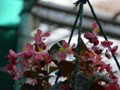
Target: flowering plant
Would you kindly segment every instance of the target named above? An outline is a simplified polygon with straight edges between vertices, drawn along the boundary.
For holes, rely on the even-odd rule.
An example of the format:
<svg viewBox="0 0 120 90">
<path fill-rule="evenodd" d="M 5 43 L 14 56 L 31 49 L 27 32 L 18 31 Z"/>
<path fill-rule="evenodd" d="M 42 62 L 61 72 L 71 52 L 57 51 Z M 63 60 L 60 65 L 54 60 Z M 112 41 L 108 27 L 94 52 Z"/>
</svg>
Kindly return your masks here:
<svg viewBox="0 0 120 90">
<path fill-rule="evenodd" d="M 114 43 L 110 41 L 99 41 L 97 36 L 99 31 L 99 30 L 96 24 L 93 24 L 93 28 L 92 32 L 86 32 L 84 35 L 85 38 L 89 40 L 88 42 L 93 44 L 88 49 L 87 44 L 84 43 L 82 39 L 81 38 L 81 43 L 80 45 L 81 49 L 79 53 L 76 53 L 76 47 L 74 43 L 70 48 L 68 44 L 65 40 L 60 41 L 52 46 L 48 51 L 45 43 L 45 39 L 50 36 L 50 33 L 48 33 L 42 34 L 42 31 L 38 29 L 36 34 L 35 34 L 33 38 L 34 42 L 33 44 L 27 43 L 21 52 L 17 53 L 10 49 L 8 55 L 4 58 L 7 58 L 9 63 L 4 68 L 5 71 L 9 74 L 12 79 L 17 80 L 19 79 L 19 81 L 22 85 L 20 90 L 44 90 L 46 89 L 53 90 L 57 89 L 62 90 L 72 90 L 72 84 L 74 73 L 73 75 L 75 64 L 75 60 L 77 59 L 73 58 L 77 56 L 79 57 L 79 63 L 78 61 L 79 66 L 77 83 L 77 90 L 120 90 L 118 83 L 118 77 L 115 76 L 115 71 L 113 71 L 111 66 L 109 65 L 111 64 L 106 64 L 103 60 L 111 57 L 109 53 L 110 53 L 111 50 L 114 54 L 118 54 L 116 52 L 119 46 L 115 46 L 111 48 L 109 47 Z M 49 82 L 49 78 L 55 77 L 50 74 L 54 71 L 56 75 L 55 84 L 53 85 Z M 60 81 L 58 82 L 59 77 L 66 77 L 65 81 Z M 101 58 L 104 54 L 107 58 Z M 22 82 L 22 79 L 24 79 L 24 82 Z M 98 46 L 101 45 L 101 47 Z M 68 60 L 71 59 L 73 60 Z"/>
</svg>

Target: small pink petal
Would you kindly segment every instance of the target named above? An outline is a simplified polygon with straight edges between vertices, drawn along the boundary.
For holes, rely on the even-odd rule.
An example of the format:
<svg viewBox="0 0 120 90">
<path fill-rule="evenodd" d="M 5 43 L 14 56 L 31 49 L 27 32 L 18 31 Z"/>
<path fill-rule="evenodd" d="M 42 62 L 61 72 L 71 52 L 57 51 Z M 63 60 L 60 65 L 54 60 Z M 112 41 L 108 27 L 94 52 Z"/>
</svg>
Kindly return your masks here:
<svg viewBox="0 0 120 90">
<path fill-rule="evenodd" d="M 65 59 L 67 55 L 68 54 L 63 53 L 59 51 L 58 50 L 57 55 L 61 60 L 65 60 Z"/>
<path fill-rule="evenodd" d="M 102 41 L 101 44 L 103 47 L 111 47 L 109 46 L 113 44 L 113 42 L 109 41 Z"/>
<path fill-rule="evenodd" d="M 110 64 L 107 64 L 106 67 L 107 72 L 110 72 L 112 68 L 111 68 Z"/>
<path fill-rule="evenodd" d="M 25 50 L 30 50 L 34 47 L 29 43 L 27 43 L 25 47 L 24 46 Z"/>
<path fill-rule="evenodd" d="M 28 51 L 24 52 L 24 57 L 30 58 L 32 55 L 31 51 Z"/>
<path fill-rule="evenodd" d="M 118 46 L 114 46 L 111 50 L 115 55 L 118 48 Z"/>
<path fill-rule="evenodd" d="M 94 46 L 91 48 L 96 54 L 101 54 L 103 50 L 98 47 Z"/>
<path fill-rule="evenodd" d="M 67 50 L 67 54 L 71 54 L 73 52 L 71 50 Z"/>
<path fill-rule="evenodd" d="M 13 65 L 11 64 L 7 64 L 3 69 L 4 71 L 8 71 L 13 70 Z"/>
<path fill-rule="evenodd" d="M 9 59 L 8 62 L 13 65 L 15 65 L 17 61 L 15 60 L 17 59 Z"/>
<path fill-rule="evenodd" d="M 63 39 L 62 44 L 63 48 L 68 48 L 68 43 L 64 40 Z"/>
<path fill-rule="evenodd" d="M 57 54 L 58 57 L 61 57 L 62 52 L 58 51 Z"/>
<path fill-rule="evenodd" d="M 60 58 L 61 58 L 62 62 L 63 61 L 65 60 L 67 55 L 66 54 L 62 54 Z"/>
<path fill-rule="evenodd" d="M 71 48 L 72 49 L 76 47 L 75 43 L 74 43 Z"/>
<path fill-rule="evenodd" d="M 47 64 L 51 62 L 52 60 L 51 56 L 47 53 L 46 52 L 43 56 L 45 61 Z"/>
<path fill-rule="evenodd" d="M 37 59 L 43 59 L 43 55 L 41 53 L 37 55 Z"/>
<path fill-rule="evenodd" d="M 37 28 L 37 33 L 36 33 L 39 37 L 42 33 L 42 30 L 38 29 Z"/>
<path fill-rule="evenodd" d="M 29 68 L 30 66 L 30 62 L 27 60 L 20 60 L 19 63 L 21 68 L 25 70 Z"/>
<path fill-rule="evenodd" d="M 97 27 L 97 23 L 95 21 L 92 25 L 92 29 L 95 30 Z"/>
<path fill-rule="evenodd" d="M 50 33 L 48 32 L 43 35 L 45 37 L 49 37 L 50 35 Z"/>
<path fill-rule="evenodd" d="M 109 60 L 111 57 L 111 56 L 108 51 L 109 50 L 106 50 L 105 55 Z"/>
<path fill-rule="evenodd" d="M 94 34 L 90 33 L 91 32 L 86 32 L 84 35 L 84 36 L 86 39 L 90 39 L 95 37 Z"/>
<path fill-rule="evenodd" d="M 9 52 L 12 56 L 16 57 L 16 53 L 11 49 L 10 48 Z"/>
<path fill-rule="evenodd" d="M 15 65 L 13 65 L 13 69 L 14 71 L 18 71 L 18 67 Z"/>
</svg>

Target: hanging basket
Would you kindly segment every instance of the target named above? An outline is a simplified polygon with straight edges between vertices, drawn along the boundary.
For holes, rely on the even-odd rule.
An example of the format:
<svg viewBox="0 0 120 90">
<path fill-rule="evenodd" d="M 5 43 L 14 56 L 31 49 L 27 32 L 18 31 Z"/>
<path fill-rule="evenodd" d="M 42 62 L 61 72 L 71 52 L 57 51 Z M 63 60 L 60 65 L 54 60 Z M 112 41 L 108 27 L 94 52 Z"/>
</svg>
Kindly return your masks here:
<svg viewBox="0 0 120 90">
<path fill-rule="evenodd" d="M 116 46 L 112 48 L 111 49 L 111 45 L 114 43 L 110 41 L 109 42 L 100 24 L 89 1 L 90 0 L 78 0 L 75 4 L 75 5 L 80 7 L 79 8 L 74 25 L 72 29 L 70 37 L 68 42 L 67 43 L 64 39 L 55 44 L 48 50 L 47 51 L 47 47 L 44 42 L 46 38 L 50 36 L 50 32 L 43 34 L 42 35 L 42 31 L 38 29 L 36 33 L 33 38 L 34 42 L 34 44 L 30 44 L 30 43 L 26 44 L 22 51 L 17 53 L 10 49 L 9 52 L 11 53 L 5 57 L 9 60 L 9 64 L 5 66 L 4 71 L 6 71 L 9 73 L 10 77 L 14 79 L 15 80 L 19 80 L 19 84 L 21 84 L 21 90 L 118 90 L 120 89 L 118 83 L 118 77 L 115 76 L 115 71 L 113 71 L 111 66 L 103 61 L 105 59 L 100 55 L 104 54 L 106 59 L 111 57 L 109 53 L 111 52 L 116 62 L 119 69 L 120 69 L 120 67 L 117 59 L 115 55 L 118 47 Z M 87 2 L 90 7 L 92 12 L 94 17 L 95 17 L 96 23 L 93 23 L 93 30 L 90 32 L 86 32 L 85 31 L 84 36 L 88 41 L 88 42 L 92 44 L 88 49 L 87 44 L 89 43 L 84 43 L 84 42 L 81 37 L 82 31 L 82 25 L 83 7 Z M 70 44 L 71 40 L 78 21 L 79 20 L 78 36 L 77 45 L 73 44 L 71 47 Z M 105 39 L 104 41 L 99 41 L 99 40 L 97 36 L 100 31 L 103 35 Z M 55 81 L 53 85 L 52 86 L 49 80 L 54 77 Z M 59 81 L 60 77 L 64 77 L 67 78 L 63 81 Z M 56 77 L 51 75 L 52 72 L 55 72 Z M 18 65 L 22 69 L 18 70 Z M 102 48 L 97 46 L 101 44 Z M 49 64 L 53 63 L 55 65 L 54 66 Z M 73 59 L 71 61 L 67 60 L 69 59 Z"/>
</svg>

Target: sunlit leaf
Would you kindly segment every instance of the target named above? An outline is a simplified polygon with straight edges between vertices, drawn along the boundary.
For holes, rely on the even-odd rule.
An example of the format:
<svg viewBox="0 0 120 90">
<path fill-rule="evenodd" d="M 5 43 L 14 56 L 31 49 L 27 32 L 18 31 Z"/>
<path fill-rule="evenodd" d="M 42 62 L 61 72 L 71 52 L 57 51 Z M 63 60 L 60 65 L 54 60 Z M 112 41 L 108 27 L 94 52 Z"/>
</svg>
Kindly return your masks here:
<svg viewBox="0 0 120 90">
<path fill-rule="evenodd" d="M 53 59 L 57 60 L 58 58 L 56 54 L 56 52 L 58 52 L 60 47 L 62 47 L 62 41 L 64 40 L 62 40 L 52 46 L 50 49 L 49 51 L 48 49 L 48 52 L 51 56 Z"/>
<path fill-rule="evenodd" d="M 58 67 L 50 67 L 49 69 L 49 73 L 53 72 L 59 69 Z"/>
</svg>

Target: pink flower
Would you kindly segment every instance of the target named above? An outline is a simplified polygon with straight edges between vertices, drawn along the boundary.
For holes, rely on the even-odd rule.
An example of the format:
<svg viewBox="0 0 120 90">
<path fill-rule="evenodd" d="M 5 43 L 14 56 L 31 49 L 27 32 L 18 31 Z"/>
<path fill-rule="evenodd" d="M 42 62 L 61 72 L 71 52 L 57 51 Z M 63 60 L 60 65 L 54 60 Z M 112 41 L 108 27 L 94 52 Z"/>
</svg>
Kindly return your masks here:
<svg viewBox="0 0 120 90">
<path fill-rule="evenodd" d="M 8 59 L 16 59 L 17 55 L 11 48 L 9 51 L 10 54 L 6 55 L 5 58 Z"/>
<path fill-rule="evenodd" d="M 99 71 L 102 72 L 105 70 L 109 73 L 112 69 L 110 65 L 111 64 L 106 64 L 102 61 L 99 62 L 100 64 L 99 63 L 100 67 Z"/>
<path fill-rule="evenodd" d="M 57 55 L 61 60 L 65 60 L 67 56 L 67 54 L 72 54 L 72 50 L 75 46 L 74 43 L 70 49 L 68 44 L 64 39 L 62 42 L 62 46 L 60 47 L 58 53 L 57 51 Z"/>
<path fill-rule="evenodd" d="M 70 49 L 68 44 L 64 39 L 62 42 L 62 46 L 64 50 L 62 51 L 66 50 L 67 53 L 70 54 L 72 53 L 72 49 L 75 48 L 75 44 L 74 43 Z"/>
<path fill-rule="evenodd" d="M 106 71 L 109 72 L 112 70 L 112 66 L 111 68 L 110 64 L 107 64 L 105 67 Z"/>
<path fill-rule="evenodd" d="M 17 56 L 19 58 L 24 58 L 22 59 L 27 58 L 28 59 L 32 57 L 34 54 L 33 46 L 29 43 L 27 43 L 23 49 L 23 51 L 18 53 Z"/>
<path fill-rule="evenodd" d="M 87 31 L 84 35 L 84 37 L 90 41 L 91 44 L 92 42 L 95 46 L 99 44 L 99 42 L 97 36 L 92 33 L 88 32 Z"/>
<path fill-rule="evenodd" d="M 94 46 L 91 48 L 96 54 L 101 54 L 103 50 L 98 47 Z"/>
<path fill-rule="evenodd" d="M 113 42 L 109 41 L 102 41 L 101 44 L 104 48 L 105 47 L 109 48 L 111 44 L 112 46 Z"/>
<path fill-rule="evenodd" d="M 7 64 L 4 68 L 3 70 L 6 71 L 12 70 L 13 69 L 13 65 L 11 64 Z"/>
<path fill-rule="evenodd" d="M 24 48 L 24 51 L 29 51 L 33 49 L 33 46 L 29 43 L 27 43 Z"/>
<path fill-rule="evenodd" d="M 118 46 L 113 46 L 115 47 L 111 48 L 111 50 L 115 55 L 118 48 Z"/>
<path fill-rule="evenodd" d="M 92 27 L 93 31 L 94 30 L 98 27 L 96 22 L 93 22 Z"/>
<path fill-rule="evenodd" d="M 38 64 L 39 66 L 41 61 L 42 61 L 46 62 L 44 63 L 47 64 L 51 63 L 52 59 L 50 55 L 48 53 L 44 52 L 35 52 L 35 56 L 33 57 L 31 58 L 33 59 L 31 59 L 33 63 L 37 66 Z"/>
<path fill-rule="evenodd" d="M 68 48 L 69 47 L 67 42 L 64 40 L 62 42 L 62 47 L 64 48 Z"/>
<path fill-rule="evenodd" d="M 39 44 L 39 43 L 43 42 L 46 38 L 47 37 L 51 36 L 50 35 L 50 33 L 48 32 L 42 35 L 42 31 L 38 29 L 37 28 L 37 32 L 33 38 L 35 41 L 35 43 Z"/>
<path fill-rule="evenodd" d="M 46 49 L 46 47 L 45 43 L 41 42 L 40 44 L 34 44 L 35 46 L 35 51 L 39 51 L 38 52 Z"/>
<path fill-rule="evenodd" d="M 44 53 L 43 55 L 45 63 L 48 63 L 46 64 L 51 63 L 52 59 L 50 55 L 48 53 Z"/>
<path fill-rule="evenodd" d="M 61 60 L 65 60 L 67 55 L 67 54 L 60 51 L 59 52 L 58 50 L 57 55 Z"/>
<path fill-rule="evenodd" d="M 111 57 L 110 52 L 109 54 L 108 50 L 106 50 L 105 55 L 109 60 Z"/>
<path fill-rule="evenodd" d="M 14 65 L 18 62 L 17 61 L 16 59 L 12 59 L 8 60 L 9 63 L 13 65 Z"/>
<path fill-rule="evenodd" d="M 17 56 L 15 52 L 11 49 L 9 51 L 10 54 L 7 55 L 6 58 L 11 59 L 16 59 L 16 55 Z"/>
<path fill-rule="evenodd" d="M 118 48 L 118 46 L 114 46 L 113 48 L 110 48 L 110 44 L 111 45 L 114 43 L 110 41 L 104 41 L 100 43 L 102 44 L 101 45 L 104 47 L 109 49 L 109 51 L 110 51 L 115 54 L 116 54 L 116 52 Z"/>
<path fill-rule="evenodd" d="M 24 60 L 19 60 L 18 64 L 20 64 L 20 67 L 25 70 L 29 68 L 31 64 L 29 64 L 31 63 L 27 60 L 22 59 Z"/>
<path fill-rule="evenodd" d="M 4 57 L 7 59 L 10 59 L 8 60 L 10 64 L 14 64 L 15 66 L 16 62 L 17 54 L 11 49 L 10 48 L 9 53 L 11 53 Z"/>
<path fill-rule="evenodd" d="M 33 59 L 34 62 L 39 64 L 39 62 L 43 60 L 43 62 L 44 60 L 46 64 L 49 64 L 52 60 L 51 56 L 47 53 L 36 53 L 36 55 Z"/>
<path fill-rule="evenodd" d="M 98 26 L 96 22 L 95 21 L 92 25 L 92 30 L 93 28 L 92 32 L 96 37 L 97 35 L 99 31 L 99 30 Z"/>
<path fill-rule="evenodd" d="M 20 69 L 19 71 L 16 65 L 14 65 L 9 64 L 5 66 L 4 69 L 6 71 L 7 71 L 12 79 L 17 80 L 22 76 L 22 71 Z"/>
<path fill-rule="evenodd" d="M 21 77 L 25 79 L 30 79 L 29 82 L 24 82 L 27 83 L 36 87 L 37 87 L 39 83 L 43 89 L 47 87 L 49 89 L 50 86 L 48 86 L 48 81 L 51 76 L 50 77 L 50 72 L 52 72 L 57 69 L 58 70 L 63 72 L 60 73 L 60 77 L 63 76 L 67 77 L 69 75 L 67 74 L 72 75 L 75 65 L 75 60 L 74 56 L 78 55 L 79 60 L 78 65 L 79 65 L 78 68 L 79 68 L 78 73 L 82 73 L 81 72 L 89 78 L 91 77 L 95 77 L 95 79 L 93 79 L 90 89 L 95 89 L 97 90 L 96 84 L 99 88 L 100 87 L 99 89 L 109 90 L 118 90 L 118 77 L 116 77 L 114 73 L 110 64 L 106 64 L 102 59 L 101 54 L 103 50 L 97 46 L 99 43 L 97 35 L 98 33 L 98 28 L 96 23 L 94 23 L 93 26 L 93 31 L 91 32 L 86 32 L 84 35 L 85 38 L 89 40 L 89 42 L 93 44 L 94 45 L 90 48 L 88 48 L 84 45 L 83 44 L 83 48 L 79 53 L 75 53 L 75 44 L 72 45 L 72 47 L 69 47 L 68 43 L 64 40 L 60 41 L 51 47 L 51 49 L 47 52 L 45 43 L 44 42 L 45 38 L 50 36 L 50 33 L 46 33 L 42 35 L 42 31 L 38 29 L 37 32 L 33 38 L 35 41 L 35 43 L 33 44 L 27 43 L 21 52 L 17 53 L 10 49 L 9 51 L 10 55 L 9 53 L 6 57 L 8 59 L 9 63 L 9 64 L 5 66 L 3 70 L 9 73 L 10 77 L 16 80 L 20 78 L 21 80 Z M 118 48 L 118 46 L 115 46 L 111 48 L 110 47 L 113 43 L 114 42 L 106 41 L 102 41 L 101 43 L 103 47 L 101 48 L 105 47 L 106 50 L 105 55 L 107 58 L 111 58 L 110 57 L 109 51 L 112 51 L 115 55 Z M 66 82 L 58 86 L 58 89 L 63 90 L 72 90 L 72 87 L 71 89 L 70 85 L 72 81 L 72 77 L 70 77 L 65 80 L 70 80 L 70 83 Z M 20 69 L 16 66 L 19 64 L 22 70 L 18 70 Z M 50 69 L 49 67 L 46 68 L 47 64 L 48 65 L 51 64 L 53 65 L 50 65 Z M 69 61 L 68 57 L 74 59 L 70 61 Z M 98 76 L 93 73 L 96 72 L 98 73 Z M 104 84 L 100 83 L 102 82 L 106 82 Z M 19 61 L 16 60 L 19 59 Z M 57 72 L 56 76 L 58 74 Z"/>
<path fill-rule="evenodd" d="M 39 60 L 43 60 L 44 59 L 43 54 L 44 53 L 36 53 L 35 57 L 32 59 Z"/>
</svg>

